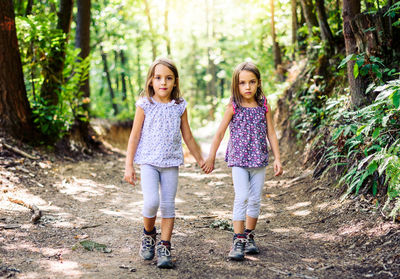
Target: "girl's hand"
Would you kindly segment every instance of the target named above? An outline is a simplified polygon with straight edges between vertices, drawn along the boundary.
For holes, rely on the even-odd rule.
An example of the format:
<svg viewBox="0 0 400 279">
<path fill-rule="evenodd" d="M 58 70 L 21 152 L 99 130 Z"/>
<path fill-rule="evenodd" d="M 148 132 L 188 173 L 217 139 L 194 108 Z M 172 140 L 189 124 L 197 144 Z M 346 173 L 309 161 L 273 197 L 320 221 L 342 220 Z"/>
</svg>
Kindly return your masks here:
<svg viewBox="0 0 400 279">
<path fill-rule="evenodd" d="M 205 173 L 208 174 L 212 172 L 214 168 L 214 164 L 215 160 L 211 158 L 207 158 L 202 168 Z"/>
<path fill-rule="evenodd" d="M 281 175 L 283 172 L 283 168 L 280 161 L 279 160 L 275 160 L 274 163 L 274 173 L 275 171 L 274 175 L 277 176 Z"/>
<path fill-rule="evenodd" d="M 124 180 L 129 183 L 133 185 L 135 185 L 136 179 L 136 175 L 135 170 L 133 166 L 130 166 L 125 168 Z"/>
</svg>

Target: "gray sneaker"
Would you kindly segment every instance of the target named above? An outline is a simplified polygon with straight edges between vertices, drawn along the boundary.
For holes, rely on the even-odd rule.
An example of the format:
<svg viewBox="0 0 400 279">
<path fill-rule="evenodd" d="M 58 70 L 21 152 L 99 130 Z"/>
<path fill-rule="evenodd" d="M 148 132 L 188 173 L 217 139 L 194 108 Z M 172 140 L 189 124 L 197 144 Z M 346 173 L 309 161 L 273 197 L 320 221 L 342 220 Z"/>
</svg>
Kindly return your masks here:
<svg viewBox="0 0 400 279">
<path fill-rule="evenodd" d="M 253 232 L 249 232 L 251 233 L 247 234 L 247 241 L 245 247 L 245 253 L 248 254 L 259 254 L 259 250 L 255 243 L 254 238 L 255 234 Z"/>
<path fill-rule="evenodd" d="M 244 256 L 245 256 L 244 252 L 245 246 L 247 241 L 246 238 L 236 238 L 233 240 L 233 244 L 232 248 L 229 253 L 228 257 L 232 260 L 240 261 L 244 260 Z"/>
<path fill-rule="evenodd" d="M 169 245 L 165 245 L 161 243 L 160 242 L 157 246 L 157 267 L 160 268 L 169 268 L 167 269 L 173 268 L 173 264 L 171 254 L 171 246 Z"/>
<path fill-rule="evenodd" d="M 151 260 L 154 258 L 155 252 L 156 234 L 153 234 L 149 235 L 143 234 L 142 236 L 142 240 L 140 249 L 139 254 L 142 259 L 147 260 Z"/>
</svg>

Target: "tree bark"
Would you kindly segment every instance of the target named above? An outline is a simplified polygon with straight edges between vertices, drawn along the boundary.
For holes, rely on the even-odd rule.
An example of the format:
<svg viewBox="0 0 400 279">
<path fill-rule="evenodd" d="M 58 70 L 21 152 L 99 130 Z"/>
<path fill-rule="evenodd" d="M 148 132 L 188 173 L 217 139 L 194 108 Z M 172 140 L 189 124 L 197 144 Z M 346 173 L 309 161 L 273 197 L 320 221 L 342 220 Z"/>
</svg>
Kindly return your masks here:
<svg viewBox="0 0 400 279">
<path fill-rule="evenodd" d="M 155 34 L 153 28 L 149 5 L 148 0 L 144 0 L 145 8 L 145 13 L 147 17 L 149 27 L 150 35 L 150 40 L 152 48 L 153 61 L 156 59 L 157 55 L 157 50 L 155 40 Z"/>
<path fill-rule="evenodd" d="M 126 62 L 126 58 L 123 50 L 119 50 L 121 51 L 119 53 L 122 67 L 121 78 L 122 84 L 122 88 L 123 100 L 126 100 L 127 96 L 126 76 L 125 73 L 127 63 Z"/>
<path fill-rule="evenodd" d="M 292 30 L 292 43 L 293 45 L 296 43 L 297 31 L 297 26 L 298 22 L 297 15 L 297 0 L 291 0 L 291 12 Z"/>
<path fill-rule="evenodd" d="M 314 35 L 313 28 L 314 26 L 318 26 L 318 22 L 314 11 L 313 9 L 313 5 L 312 0 L 300 0 L 305 19 L 309 32 L 309 36 L 313 36 Z"/>
<path fill-rule="evenodd" d="M 102 45 L 100 43 L 100 50 L 103 63 L 104 72 L 106 75 L 107 83 L 109 87 L 110 98 L 114 112 L 114 116 L 115 116 L 119 113 L 117 104 L 115 104 L 114 100 L 115 96 L 114 91 L 112 87 L 112 85 L 110 73 L 108 67 L 107 56 L 103 49 Z"/>
<path fill-rule="evenodd" d="M 25 16 L 27 16 L 31 14 L 32 13 L 33 1 L 34 0 L 28 0 L 27 3 L 26 11 L 25 12 Z"/>
<path fill-rule="evenodd" d="M 276 39 L 275 25 L 274 16 L 274 0 L 270 0 L 271 16 L 271 23 L 272 37 L 273 47 L 274 63 L 274 67 L 276 70 L 281 63 L 282 63 L 281 54 L 280 48 L 278 43 Z M 279 77 L 280 80 L 283 78 Z"/>
<path fill-rule="evenodd" d="M 91 0 L 77 0 L 77 4 L 76 27 L 76 40 L 75 44 L 76 48 L 80 48 L 81 50 L 79 57 L 85 59 L 89 56 L 90 52 L 90 33 L 91 11 Z M 83 97 L 90 97 L 90 93 L 89 74 L 86 80 L 85 80 L 83 85 L 80 87 L 79 92 L 83 92 Z M 89 104 L 83 104 L 85 111 L 89 111 Z"/>
<path fill-rule="evenodd" d="M 164 20 L 164 23 L 165 35 L 164 35 L 166 43 L 167 53 L 170 58 L 171 55 L 171 43 L 169 37 L 169 29 L 168 20 L 168 16 L 169 0 L 165 0 Z"/>
<path fill-rule="evenodd" d="M 47 58 L 48 64 L 46 68 L 44 68 L 43 73 L 44 80 L 41 89 L 41 96 L 51 104 L 56 105 L 58 102 L 58 95 L 59 89 L 64 82 L 63 73 L 65 58 L 65 46 L 68 40 L 68 35 L 70 31 L 70 28 L 72 17 L 73 0 L 61 0 L 60 5 L 60 10 L 58 13 L 58 18 L 57 29 L 61 29 L 64 34 L 66 34 L 66 39 L 60 43 L 60 45 L 52 49 L 50 53 Z"/>
<path fill-rule="evenodd" d="M 324 0 L 315 0 L 317 13 L 318 17 L 318 21 L 321 33 L 321 37 L 328 45 L 330 50 L 333 48 L 334 44 L 334 38 L 328 23 L 325 9 Z"/>
<path fill-rule="evenodd" d="M 346 51 L 346 55 L 356 54 L 360 52 L 357 46 L 355 36 L 352 29 L 351 25 L 351 21 L 354 20 L 355 16 L 360 13 L 360 0 L 343 0 L 343 31 L 345 42 Z M 360 76 L 356 78 L 354 77 L 353 72 L 355 61 L 351 60 L 347 63 L 347 74 L 350 88 L 351 98 L 352 104 L 357 107 L 362 106 L 366 104 L 364 90 L 365 92 L 365 87 Z"/>
<path fill-rule="evenodd" d="M 16 138 L 26 141 L 31 141 L 37 136 L 32 119 L 32 115 L 26 93 L 24 81 L 21 61 L 16 32 L 14 8 L 12 0 L 0 1 L 0 60 L 1 64 L 0 71 L 0 127 Z"/>
</svg>

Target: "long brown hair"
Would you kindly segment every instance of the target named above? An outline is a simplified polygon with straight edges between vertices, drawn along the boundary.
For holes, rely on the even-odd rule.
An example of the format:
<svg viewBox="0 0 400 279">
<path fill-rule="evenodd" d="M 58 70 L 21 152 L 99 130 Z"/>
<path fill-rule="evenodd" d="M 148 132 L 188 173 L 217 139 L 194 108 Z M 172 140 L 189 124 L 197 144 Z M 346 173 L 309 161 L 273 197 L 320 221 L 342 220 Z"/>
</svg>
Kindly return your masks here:
<svg viewBox="0 0 400 279">
<path fill-rule="evenodd" d="M 248 71 L 252 73 L 256 76 L 258 83 L 257 91 L 256 92 L 255 97 L 256 101 L 259 106 L 263 106 L 263 99 L 264 93 L 262 89 L 260 72 L 255 64 L 251 62 L 241 62 L 235 69 L 232 77 L 231 90 L 231 100 L 235 102 L 238 106 L 241 106 L 242 102 L 242 96 L 240 95 L 239 86 L 239 76 L 242 71 Z"/>
<path fill-rule="evenodd" d="M 169 68 L 173 73 L 175 78 L 175 85 L 171 93 L 171 100 L 174 100 L 177 104 L 181 102 L 182 101 L 180 97 L 179 78 L 178 70 L 173 61 L 167 58 L 157 58 L 151 65 L 148 72 L 146 80 L 145 89 L 142 91 L 141 96 L 146 96 L 150 102 L 151 103 L 153 103 L 151 98 L 154 96 L 155 92 L 153 87 L 151 84 L 152 80 L 154 76 L 156 66 L 160 64 L 165 66 Z"/>
</svg>

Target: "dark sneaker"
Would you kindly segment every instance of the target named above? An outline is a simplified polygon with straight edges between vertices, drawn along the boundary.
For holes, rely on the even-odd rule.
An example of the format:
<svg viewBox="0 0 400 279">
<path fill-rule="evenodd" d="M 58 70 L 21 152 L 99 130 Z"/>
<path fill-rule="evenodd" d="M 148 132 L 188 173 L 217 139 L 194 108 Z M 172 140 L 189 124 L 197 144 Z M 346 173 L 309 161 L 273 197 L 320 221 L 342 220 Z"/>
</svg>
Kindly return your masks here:
<svg viewBox="0 0 400 279">
<path fill-rule="evenodd" d="M 232 249 L 230 251 L 228 257 L 232 260 L 242 261 L 243 260 L 245 255 L 244 252 L 245 247 L 247 240 L 246 242 L 246 238 L 242 237 L 237 237 L 239 238 L 234 238 L 233 243 Z"/>
<path fill-rule="evenodd" d="M 245 247 L 245 253 L 248 254 L 259 254 L 259 250 L 255 243 L 254 239 L 254 235 L 255 236 L 253 232 L 249 232 L 251 233 L 247 234 L 247 241 Z"/>
<path fill-rule="evenodd" d="M 157 267 L 160 268 L 173 268 L 173 266 L 171 254 L 171 246 L 160 243 L 157 246 Z"/>
<path fill-rule="evenodd" d="M 156 234 L 146 235 L 148 234 L 143 234 L 142 236 L 142 240 L 140 249 L 139 254 L 143 260 L 151 260 L 154 258 L 155 252 Z"/>
</svg>

